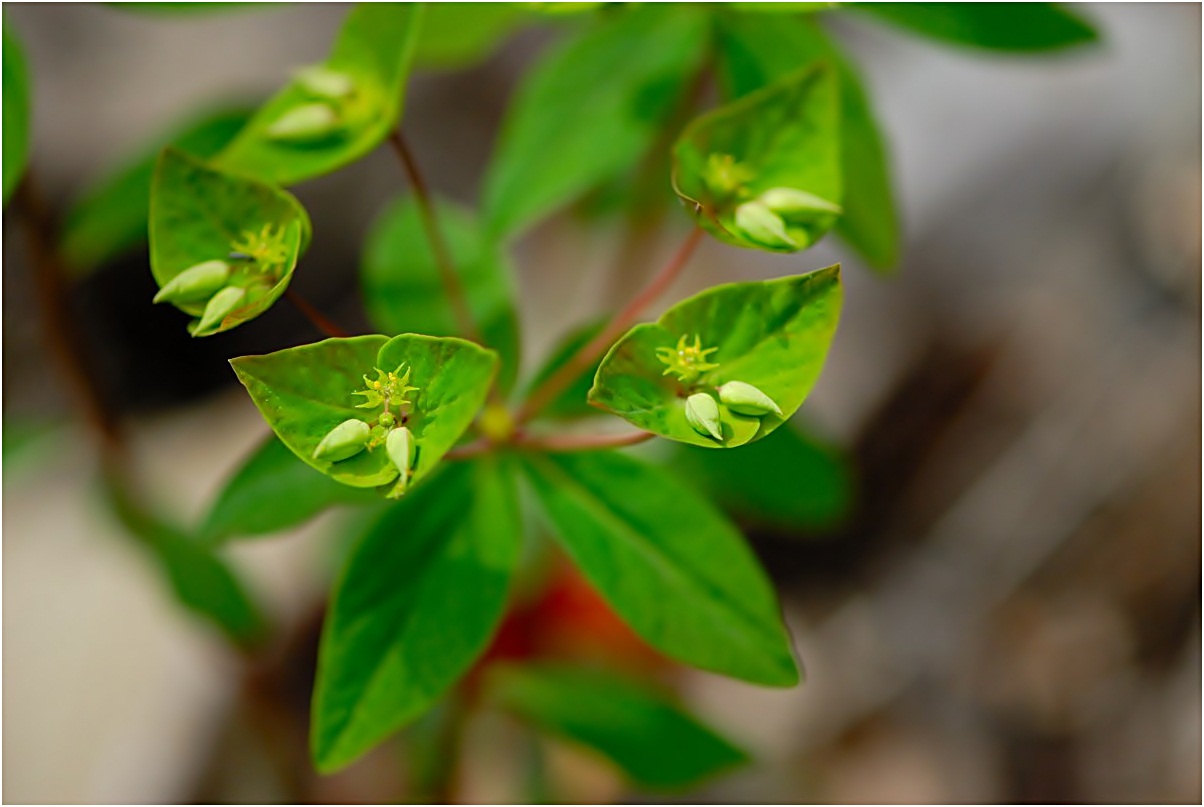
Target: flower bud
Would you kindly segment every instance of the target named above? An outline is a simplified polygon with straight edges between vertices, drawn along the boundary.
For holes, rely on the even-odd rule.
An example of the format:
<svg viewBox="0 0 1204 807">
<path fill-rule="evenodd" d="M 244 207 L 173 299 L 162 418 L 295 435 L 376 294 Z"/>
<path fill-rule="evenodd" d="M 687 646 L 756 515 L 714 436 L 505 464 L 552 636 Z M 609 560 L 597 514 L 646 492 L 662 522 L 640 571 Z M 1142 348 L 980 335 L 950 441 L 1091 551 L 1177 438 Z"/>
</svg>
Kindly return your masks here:
<svg viewBox="0 0 1204 807">
<path fill-rule="evenodd" d="M 247 294 L 245 289 L 231 286 L 222 289 L 209 300 L 192 335 L 204 335 L 221 324 L 225 317 L 241 304 Z"/>
<path fill-rule="evenodd" d="M 306 143 L 321 140 L 335 133 L 342 126 L 338 115 L 330 105 L 320 102 L 313 102 L 296 106 L 286 112 L 266 128 L 265 132 L 272 140 L 289 143 Z"/>
<path fill-rule="evenodd" d="M 755 200 L 738 205 L 735 212 L 735 224 L 739 231 L 752 241 L 766 247 L 797 249 L 800 245 L 787 233 L 784 221 L 765 204 Z"/>
<path fill-rule="evenodd" d="M 385 429 L 390 429 L 394 426 L 396 419 L 394 415 L 389 411 L 385 411 L 378 417 L 378 424 Z"/>
<path fill-rule="evenodd" d="M 345 73 L 333 70 L 322 65 L 311 65 L 297 70 L 294 74 L 294 78 L 297 84 L 310 94 L 318 97 L 336 100 L 346 97 L 354 92 L 355 86 L 353 79 Z"/>
<path fill-rule="evenodd" d="M 780 408 L 775 402 L 759 389 L 752 385 L 739 381 L 729 381 L 718 388 L 719 400 L 733 412 L 744 415 L 761 416 L 772 413 L 782 418 L 782 412 Z"/>
<path fill-rule="evenodd" d="M 219 260 L 210 260 L 195 265 L 181 272 L 161 287 L 159 291 L 153 298 L 153 302 L 188 303 L 207 299 L 224 286 L 229 278 L 231 268 L 226 262 Z"/>
<path fill-rule="evenodd" d="M 709 435 L 719 442 L 723 442 L 719 408 L 715 401 L 709 394 L 700 392 L 690 395 L 687 399 L 685 405 L 685 412 L 688 423 L 700 434 Z"/>
<path fill-rule="evenodd" d="M 341 423 L 330 431 L 320 442 L 314 451 L 312 457 L 317 460 L 336 462 L 355 456 L 364 450 L 370 437 L 371 427 L 365 422 L 352 418 Z"/>
<path fill-rule="evenodd" d="M 780 187 L 766 190 L 757 199 L 776 214 L 787 219 L 797 216 L 805 216 L 812 214 L 840 215 L 843 211 L 841 206 L 808 192 L 792 188 Z"/>
<path fill-rule="evenodd" d="M 406 426 L 401 426 L 390 431 L 386 439 L 386 451 L 390 459 L 400 473 L 399 486 L 403 491 L 408 481 L 409 473 L 416 455 L 416 446 L 412 432 Z"/>
</svg>

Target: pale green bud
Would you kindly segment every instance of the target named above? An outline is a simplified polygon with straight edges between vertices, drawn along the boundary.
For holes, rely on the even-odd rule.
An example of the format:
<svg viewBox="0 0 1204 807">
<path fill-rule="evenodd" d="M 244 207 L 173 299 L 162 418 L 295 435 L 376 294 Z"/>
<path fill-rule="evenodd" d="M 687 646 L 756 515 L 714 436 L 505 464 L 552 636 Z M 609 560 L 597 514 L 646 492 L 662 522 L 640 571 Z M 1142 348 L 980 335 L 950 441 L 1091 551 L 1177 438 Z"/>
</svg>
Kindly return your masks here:
<svg viewBox="0 0 1204 807">
<path fill-rule="evenodd" d="M 750 201 L 739 205 L 735 212 L 735 225 L 747 237 L 753 241 L 764 246 L 797 249 L 799 245 L 787 232 L 784 221 L 761 201 Z"/>
<path fill-rule="evenodd" d="M 752 385 L 739 381 L 729 381 L 718 388 L 719 400 L 732 411 L 742 415 L 761 416 L 772 413 L 782 418 L 782 412 L 780 408 L 775 402 L 759 389 Z"/>
<path fill-rule="evenodd" d="M 342 126 L 338 115 L 330 105 L 320 102 L 313 102 L 296 106 L 286 112 L 266 128 L 265 133 L 273 140 L 290 143 L 304 143 L 324 139 L 337 131 Z"/>
<path fill-rule="evenodd" d="M 181 272 L 165 284 L 153 298 L 153 302 L 188 303 L 207 299 L 224 286 L 229 278 L 231 267 L 226 262 L 219 260 L 210 260 L 195 265 Z"/>
<path fill-rule="evenodd" d="M 239 287 L 226 287 L 217 292 L 208 302 L 194 331 L 194 335 L 203 334 L 220 325 L 226 316 L 242 303 L 246 295 L 246 290 Z"/>
<path fill-rule="evenodd" d="M 720 413 L 717 403 L 709 394 L 700 392 L 690 395 L 687 399 L 685 405 L 685 412 L 688 423 L 700 434 L 709 435 L 719 442 L 723 442 Z"/>
<path fill-rule="evenodd" d="M 407 427 L 401 426 L 390 431 L 386 439 L 386 451 L 390 459 L 401 475 L 398 484 L 399 491 L 404 491 L 408 481 L 409 474 L 416 455 L 416 446 L 412 432 Z"/>
<path fill-rule="evenodd" d="M 297 70 L 294 74 L 294 78 L 297 84 L 312 95 L 333 100 L 341 99 L 353 93 L 356 88 L 353 79 L 345 73 L 333 70 L 322 65 L 311 65 Z"/>
<path fill-rule="evenodd" d="M 385 429 L 389 429 L 394 426 L 396 418 L 391 412 L 385 411 L 378 417 L 378 424 Z"/>
<path fill-rule="evenodd" d="M 787 219 L 797 216 L 804 216 L 817 214 L 840 215 L 843 211 L 841 206 L 808 192 L 792 188 L 780 187 L 766 190 L 757 199 L 776 214 Z"/>
<path fill-rule="evenodd" d="M 370 438 L 371 428 L 366 422 L 352 418 L 341 423 L 330 431 L 319 443 L 312 455 L 315 460 L 334 462 L 342 461 L 358 454 L 364 450 Z"/>
</svg>

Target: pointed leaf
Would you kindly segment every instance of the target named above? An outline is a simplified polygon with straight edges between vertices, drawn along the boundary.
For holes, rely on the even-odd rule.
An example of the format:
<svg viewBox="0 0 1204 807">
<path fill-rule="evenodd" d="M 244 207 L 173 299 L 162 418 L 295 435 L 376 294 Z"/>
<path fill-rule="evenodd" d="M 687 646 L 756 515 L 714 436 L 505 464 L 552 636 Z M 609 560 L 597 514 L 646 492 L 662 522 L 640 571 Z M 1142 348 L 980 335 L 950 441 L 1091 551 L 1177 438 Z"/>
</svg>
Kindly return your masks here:
<svg viewBox="0 0 1204 807">
<path fill-rule="evenodd" d="M 823 64 L 809 66 L 780 78 L 772 84 L 697 118 L 687 127 L 674 146 L 673 186 L 703 228 L 720 240 L 736 246 L 779 252 L 794 252 L 811 246 L 836 222 L 837 213 L 782 216 L 789 241 L 766 242 L 737 225 L 737 210 L 772 189 L 783 188 L 806 192 L 836 206 L 842 201 L 838 86 L 834 71 Z"/>
<path fill-rule="evenodd" d="M 922 3 L 852 3 L 849 8 L 872 14 L 890 23 L 927 37 L 959 45 L 1002 51 L 1030 52 L 1056 50 L 1096 41 L 1099 37 L 1092 26 L 1076 13 L 1052 3 L 979 3 L 926 2 Z"/>
<path fill-rule="evenodd" d="M 521 532 L 513 471 L 493 457 L 476 463 L 449 465 L 432 484 L 424 486 L 386 512 L 355 549 L 335 589 L 323 632 L 314 698 L 311 746 L 318 769 L 326 773 L 339 769 L 430 708 L 461 677 L 484 650 L 503 613 L 510 578 L 519 556 Z"/>
<path fill-rule="evenodd" d="M 600 414 L 599 410 L 588 405 L 588 394 L 597 370 L 597 364 L 582 373 L 542 410 L 541 417 L 560 419 L 571 419 Z M 564 335 L 555 346 L 543 365 L 527 385 L 527 396 L 540 385 L 594 338 L 605 325 L 605 321 L 594 321 L 574 329 Z"/>
<path fill-rule="evenodd" d="M 432 3 L 427 6 L 415 50 L 414 59 L 415 69 L 453 69 L 467 67 L 488 57 L 524 20 L 528 15 L 514 3 L 471 3 Z"/>
<path fill-rule="evenodd" d="M 705 15 L 669 4 L 619 9 L 611 16 L 594 18 L 582 34 L 544 55 L 526 76 L 509 110 L 485 183 L 484 208 L 489 230 L 501 234 L 516 234 L 560 206 L 633 166 L 651 145 L 669 117 L 703 56 L 709 31 Z"/>
<path fill-rule="evenodd" d="M 576 564 L 622 618 L 646 641 L 674 658 L 699 667 L 763 685 L 791 686 L 798 682 L 798 673 L 773 589 L 742 538 L 717 509 L 662 470 L 610 451 L 525 456 L 525 471 L 559 539 Z"/>
<path fill-rule="evenodd" d="M 866 89 L 853 64 L 825 34 L 815 20 L 807 18 L 792 19 L 751 15 L 728 15 L 721 18 L 720 43 L 723 60 L 722 81 L 725 97 L 736 99 L 758 90 L 803 65 L 823 59 L 835 67 L 840 83 L 840 161 L 843 190 L 843 212 L 835 226 L 836 232 L 864 257 L 873 268 L 885 270 L 897 264 L 900 245 L 899 222 L 884 139 L 877 122 Z"/>
<path fill-rule="evenodd" d="M 377 369 L 388 373 L 404 365 L 410 373 L 408 384 L 418 389 L 409 394 L 409 415 L 405 424 L 414 434 L 418 453 L 410 481 L 411 486 L 429 472 L 467 429 L 483 403 L 496 370 L 497 355 L 463 339 L 404 334 L 391 339 L 376 335 L 322 341 L 261 356 L 247 356 L 231 360 L 232 367 L 277 436 L 303 461 L 341 483 L 357 487 L 378 487 L 394 481 L 399 473 L 388 457 L 382 440 L 373 448 L 336 463 L 313 458 L 320 441 L 339 424 L 352 418 L 374 425 L 383 411 L 383 404 L 363 409 L 364 397 L 353 394 L 366 388 L 364 376 L 375 379 Z"/>
<path fill-rule="evenodd" d="M 200 532 L 202 541 L 212 544 L 235 537 L 256 536 L 274 533 L 299 525 L 332 506 L 344 504 L 366 504 L 378 501 L 378 497 L 371 491 L 349 487 L 334 481 L 301 462 L 288 447 L 273 435 L 264 440 L 231 477 L 210 508 Z"/>
<path fill-rule="evenodd" d="M 411 196 L 392 204 L 375 223 L 366 241 L 361 274 L 366 307 L 372 323 L 384 332 L 413 332 L 439 336 L 460 335 L 456 319 L 443 285 L 435 258 L 421 221 L 419 209 Z M 449 203 L 438 203 L 436 217 L 473 314 L 488 345 L 498 351 L 502 359 L 500 386 L 510 388 L 519 363 L 519 337 L 510 267 L 500 249 L 483 234 L 470 212 Z"/>
<path fill-rule="evenodd" d="M 731 448 L 765 437 L 792 415 L 803 402 L 820 374 L 837 324 L 842 296 L 838 265 L 804 275 L 766 281 L 719 285 L 683 301 L 666 311 L 656 323 L 636 325 L 613 346 L 603 360 L 589 395 L 590 401 L 618 415 L 642 429 L 674 440 L 711 448 Z M 709 392 L 729 381 L 741 381 L 755 386 L 781 407 L 782 415 L 768 414 L 758 418 L 734 413 L 719 403 L 724 442 L 700 434 L 687 422 L 685 402 L 689 395 L 701 391 Z M 706 358 L 719 366 L 687 384 L 665 373 L 668 368 L 657 351 L 673 351 L 683 337 L 715 350 Z"/>
<path fill-rule="evenodd" d="M 28 67 L 22 48 L 5 18 L 3 24 L 2 89 L 3 119 L 3 165 L 2 187 L 3 201 L 6 205 L 23 174 L 29 157 L 31 106 Z"/>
<path fill-rule="evenodd" d="M 422 3 L 360 3 L 351 8 L 324 67 L 351 80 L 354 90 L 340 98 L 321 98 L 308 89 L 301 79 L 295 79 L 265 105 L 226 150 L 215 158 L 215 164 L 226 170 L 288 185 L 329 173 L 364 156 L 382 142 L 400 121 L 413 49 L 419 26 Z M 339 123 L 327 136 L 301 142 L 272 136 L 272 126 L 298 107 L 317 102 L 331 106 Z"/>
<path fill-rule="evenodd" d="M 250 118 L 250 109 L 234 108 L 214 111 L 195 118 L 154 139 L 136 159 L 128 161 L 85 190 L 66 215 L 60 249 L 70 269 L 78 275 L 86 274 L 106 262 L 145 243 L 148 231 L 148 207 L 156 161 L 163 148 L 169 145 L 196 158 L 207 159 L 225 147 Z"/>
<path fill-rule="evenodd" d="M 647 685 L 609 671 L 546 663 L 538 665 L 507 666 L 490 674 L 489 693 L 502 707 L 543 730 L 592 748 L 615 763 L 634 782 L 654 789 L 679 789 L 698 784 L 701 780 L 747 762 L 747 754 Z"/>
<path fill-rule="evenodd" d="M 308 215 L 293 196 L 273 186 L 220 172 L 170 147 L 162 152 L 155 171 L 150 204 L 150 239 L 151 269 L 161 288 L 178 275 L 196 265 L 213 260 L 229 260 L 233 272 L 226 288 L 245 288 L 246 294 L 242 301 L 213 328 L 198 332 L 196 322 L 189 328 L 195 336 L 206 336 L 228 330 L 260 315 L 281 296 L 290 281 L 298 259 L 307 244 L 310 230 Z M 255 260 L 230 260 L 231 253 L 248 249 L 247 243 L 263 244 L 269 251 Z M 180 310 L 199 318 L 206 309 L 206 301 L 176 304 Z"/>
</svg>

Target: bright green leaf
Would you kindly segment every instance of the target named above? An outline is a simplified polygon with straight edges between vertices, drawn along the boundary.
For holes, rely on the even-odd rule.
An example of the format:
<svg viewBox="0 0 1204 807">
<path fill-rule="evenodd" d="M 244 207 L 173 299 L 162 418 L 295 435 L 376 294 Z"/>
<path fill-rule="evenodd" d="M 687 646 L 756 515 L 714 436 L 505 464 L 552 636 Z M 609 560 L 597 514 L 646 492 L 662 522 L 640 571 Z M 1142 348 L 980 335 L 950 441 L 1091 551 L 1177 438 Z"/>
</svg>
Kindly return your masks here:
<svg viewBox="0 0 1204 807">
<path fill-rule="evenodd" d="M 807 13 L 825 10 L 838 6 L 838 2 L 734 2 L 725 4 L 728 9 L 746 13 L 771 14 L 777 15 Z"/>
<path fill-rule="evenodd" d="M 263 616 L 234 573 L 222 559 L 182 530 L 167 522 L 135 499 L 123 481 L 108 473 L 103 480 L 106 502 L 115 516 L 150 553 L 165 574 L 177 598 L 186 608 L 213 623 L 235 641 L 245 646 L 253 645 L 264 637 L 266 625 Z"/>
<path fill-rule="evenodd" d="M 458 325 L 445 291 L 429 240 L 426 236 L 418 207 L 411 196 L 391 205 L 374 224 L 365 245 L 361 275 L 366 308 L 373 325 L 386 332 L 414 332 L 438 336 L 459 334 Z M 484 235 L 469 212 L 447 202 L 436 205 L 436 218 L 451 253 L 452 260 L 467 296 L 469 306 L 488 345 L 499 351 L 503 364 L 499 384 L 505 389 L 511 385 L 518 367 L 519 335 L 511 282 L 512 270 L 500 249 Z"/>
<path fill-rule="evenodd" d="M 525 455 L 526 472 L 559 540 L 584 574 L 623 619 L 651 645 L 680 661 L 762 685 L 791 686 L 798 682 L 798 673 L 773 589 L 742 537 L 715 507 L 664 471 L 613 452 Z"/>
<path fill-rule="evenodd" d="M 196 321 L 189 327 L 194 336 L 206 336 L 228 330 L 262 314 L 284 293 L 299 257 L 309 240 L 310 224 L 304 208 L 291 195 L 271 185 L 218 171 L 170 147 L 161 154 L 153 179 L 150 209 L 150 247 L 152 271 L 161 288 L 182 272 L 206 261 L 227 260 L 233 269 L 227 288 L 245 288 L 245 298 L 214 327 L 200 330 Z M 206 301 L 177 304 L 178 309 L 199 318 L 206 309 Z M 256 260 L 229 259 L 233 251 L 253 254 Z"/>
<path fill-rule="evenodd" d="M 736 246 L 779 252 L 795 252 L 813 245 L 837 221 L 842 195 L 840 156 L 840 113 L 836 75 L 828 66 L 820 64 L 797 70 L 752 93 L 695 119 L 683 132 L 674 147 L 673 185 L 677 193 L 703 227 L 718 239 Z M 768 211 L 784 234 L 772 238 L 760 229 L 754 230 L 741 216 L 750 207 L 764 201 L 766 192 L 777 189 L 803 192 L 827 204 L 830 209 L 805 212 Z"/>
<path fill-rule="evenodd" d="M 489 676 L 489 696 L 505 709 L 541 729 L 596 750 L 616 764 L 634 782 L 654 789 L 676 789 L 689 787 L 710 776 L 748 762 L 748 757 L 743 751 L 673 703 L 669 698 L 643 684 L 612 672 L 554 664 L 501 667 Z"/>
<path fill-rule="evenodd" d="M 31 106 L 28 66 L 20 44 L 4 18 L 3 25 L 2 90 L 3 120 L 3 201 L 6 205 L 23 174 L 29 157 Z"/>
<path fill-rule="evenodd" d="M 414 55 L 415 68 L 449 69 L 466 67 L 487 57 L 527 16 L 515 3 L 449 3 L 439 2 L 429 4 L 423 20 Z"/>
<path fill-rule="evenodd" d="M 384 408 L 369 396 L 355 394 L 377 378 L 376 371 L 391 372 L 403 365 L 410 372 L 408 384 L 418 390 L 408 394 L 406 425 L 414 435 L 418 449 L 410 480 L 411 485 L 427 474 L 464 433 L 483 404 L 496 370 L 497 354 L 461 339 L 404 334 L 391 339 L 378 335 L 326 340 L 261 356 L 247 356 L 231 360 L 231 365 L 274 432 L 303 461 L 341 483 L 355 487 L 379 487 L 394 481 L 399 473 L 386 454 L 382 427 L 374 448 L 338 462 L 315 459 L 314 451 L 330 431 L 349 418 L 377 425 Z M 395 415 L 398 401 L 394 401 L 390 412 Z"/>
<path fill-rule="evenodd" d="M 749 445 L 736 452 L 712 452 L 689 446 L 678 447 L 666 463 L 670 469 L 693 482 L 711 500 L 742 521 L 783 531 L 802 531 L 831 527 L 847 514 L 853 495 L 850 470 L 839 454 L 787 424 L 777 430 L 768 438 Z"/>
<path fill-rule="evenodd" d="M 513 471 L 494 457 L 474 463 L 449 465 L 433 484 L 422 487 L 385 513 L 359 544 L 337 584 L 323 631 L 314 699 L 311 746 L 318 769 L 327 773 L 341 768 L 432 706 L 468 669 L 485 648 L 504 610 L 509 580 L 520 554 L 521 530 Z"/>
<path fill-rule="evenodd" d="M 849 9 L 870 13 L 892 24 L 929 38 L 961 45 L 1000 51 L 1030 52 L 1062 49 L 1097 41 L 1098 35 L 1092 26 L 1076 13 L 1052 3 L 1029 2 L 1025 3 L 958 3 L 950 2 L 896 3 L 867 3 L 849 3 Z"/>
<path fill-rule="evenodd" d="M 594 321 L 574 329 L 563 336 L 526 387 L 528 395 L 556 372 L 593 339 L 604 327 L 604 321 Z M 596 363 L 575 379 L 541 411 L 541 416 L 556 419 L 571 419 L 600 414 L 599 410 L 588 405 L 588 396 L 597 368 Z"/>
<path fill-rule="evenodd" d="M 612 347 L 601 364 L 589 394 L 590 401 L 614 413 L 642 429 L 675 440 L 709 448 L 736 447 L 770 434 L 799 408 L 819 376 L 837 325 L 842 297 L 838 265 L 803 275 L 767 281 L 725 284 L 711 288 L 673 306 L 655 322 L 635 326 Z M 783 415 L 768 414 L 758 417 L 737 414 L 719 404 L 724 439 L 722 443 L 695 430 L 686 420 L 685 401 L 691 393 L 709 392 L 729 381 L 741 381 L 754 386 L 779 405 Z M 688 381 L 666 373 L 670 368 L 660 356 L 676 353 L 683 339 L 692 347 L 695 339 L 708 354 L 706 361 L 719 365 Z"/>
<path fill-rule="evenodd" d="M 621 9 L 611 16 L 597 18 L 578 36 L 547 54 L 530 70 L 512 102 L 484 186 L 484 207 L 490 231 L 507 235 L 516 234 L 560 206 L 632 167 L 649 148 L 671 115 L 705 52 L 709 31 L 705 15 L 669 4 Z"/>
<path fill-rule="evenodd" d="M 720 40 L 723 57 L 721 76 L 726 97 L 735 99 L 756 91 L 805 64 L 824 59 L 835 68 L 840 82 L 841 134 L 840 160 L 843 189 L 843 213 L 836 224 L 836 231 L 876 269 L 889 269 L 897 263 L 899 251 L 899 225 L 885 144 L 865 88 L 852 63 L 823 32 L 816 20 L 744 15 L 726 15 L 721 18 Z"/>
<path fill-rule="evenodd" d="M 229 146 L 214 161 L 219 168 L 287 185 L 326 174 L 357 160 L 378 146 L 400 121 L 412 54 L 420 21 L 421 3 L 360 3 L 351 8 L 324 68 L 351 80 L 353 90 L 339 98 L 323 98 L 306 88 L 305 82 L 297 77 L 269 101 Z M 320 104 L 330 107 L 337 122 L 326 135 L 301 141 L 273 136 L 274 126 L 299 107 Z"/>
<path fill-rule="evenodd" d="M 269 436 L 231 477 L 210 508 L 200 532 L 203 541 L 212 544 L 237 536 L 251 536 L 275 533 L 303 523 L 329 507 L 342 504 L 367 504 L 379 500 L 373 492 L 339 484 L 303 463 L 276 436 Z"/>
<path fill-rule="evenodd" d="M 60 248 L 63 258 L 74 273 L 82 275 L 110 260 L 145 243 L 148 230 L 148 204 L 156 162 L 162 149 L 168 145 L 199 159 L 207 159 L 225 147 L 251 116 L 250 110 L 239 108 L 207 113 L 173 129 L 171 133 L 155 139 L 150 146 L 142 149 L 142 155 L 124 165 L 87 189 L 75 203 L 65 218 Z"/>
</svg>

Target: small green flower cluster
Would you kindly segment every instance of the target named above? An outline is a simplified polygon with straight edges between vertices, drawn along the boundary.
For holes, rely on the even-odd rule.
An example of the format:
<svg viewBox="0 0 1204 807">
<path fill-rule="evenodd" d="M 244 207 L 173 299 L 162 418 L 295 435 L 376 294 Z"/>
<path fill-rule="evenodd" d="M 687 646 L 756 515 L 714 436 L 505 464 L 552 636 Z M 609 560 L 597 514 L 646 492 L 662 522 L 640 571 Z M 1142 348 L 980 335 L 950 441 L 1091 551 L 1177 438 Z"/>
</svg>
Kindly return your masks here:
<svg viewBox="0 0 1204 807">
<path fill-rule="evenodd" d="M 700 337 L 696 334 L 691 345 L 686 334 L 680 337 L 675 348 L 661 347 L 656 349 L 657 359 L 668 366 L 661 375 L 674 374 L 684 385 L 695 386 L 703 374 L 719 368 L 719 364 L 707 360 L 708 355 L 717 351 L 718 347 L 702 348 Z M 771 413 L 782 418 L 782 410 L 772 399 L 755 386 L 741 381 L 732 380 L 715 388 L 719 401 L 737 414 L 758 417 Z M 724 443 L 718 403 L 709 391 L 699 390 L 687 395 L 685 402 L 685 413 L 687 421 L 696 432 Z"/>
<path fill-rule="evenodd" d="M 746 186 L 754 177 L 754 171 L 728 154 L 710 154 L 703 176 L 704 182 L 721 205 L 734 205 L 733 227 L 746 238 L 760 245 L 771 248 L 796 250 L 809 246 L 804 233 L 798 229 L 821 218 L 841 215 L 842 207 L 807 191 L 786 187 L 771 188 L 755 196 Z"/>
<path fill-rule="evenodd" d="M 356 409 L 383 409 L 372 424 L 354 417 L 343 421 L 324 436 L 312 454 L 313 459 L 333 463 L 340 462 L 356 456 L 365 451 L 371 451 L 383 444 L 387 455 L 401 476 L 388 497 L 395 498 L 405 493 L 417 451 L 414 435 L 405 424 L 408 419 L 410 405 L 409 394 L 420 389 L 409 384 L 411 370 L 403 364 L 388 373 L 376 367 L 377 379 L 364 376 L 365 388 L 351 393 L 366 398 Z"/>
<path fill-rule="evenodd" d="M 350 76 L 322 65 L 312 65 L 299 69 L 294 75 L 294 84 L 309 97 L 308 101 L 291 107 L 267 127 L 265 133 L 274 141 L 290 144 L 303 145 L 324 140 L 340 133 L 345 125 L 346 105 L 356 94 L 356 84 Z"/>
<path fill-rule="evenodd" d="M 253 289 L 273 286 L 279 279 L 279 271 L 288 259 L 288 247 L 284 239 L 284 228 L 267 224 L 259 232 L 247 231 L 231 245 L 231 250 L 225 259 L 208 260 L 185 269 L 161 287 L 153 299 L 153 303 L 192 304 L 206 303 L 193 332 L 194 336 L 206 335 L 216 330 L 227 317 L 246 302 Z"/>
</svg>

